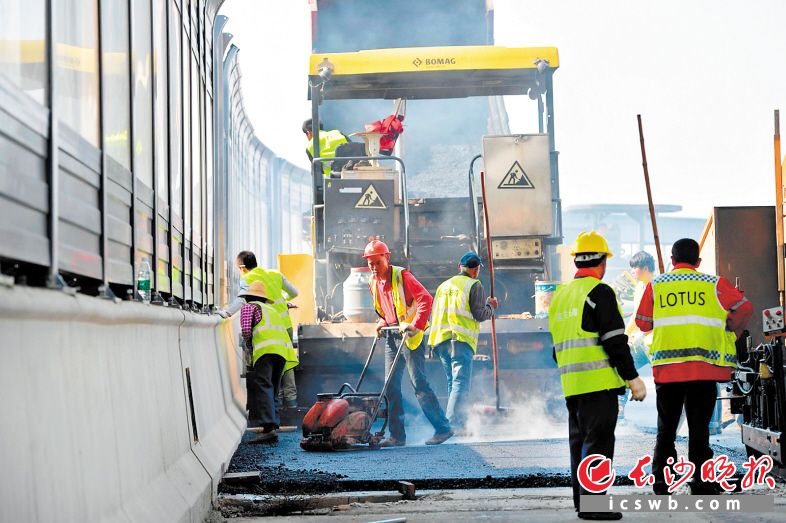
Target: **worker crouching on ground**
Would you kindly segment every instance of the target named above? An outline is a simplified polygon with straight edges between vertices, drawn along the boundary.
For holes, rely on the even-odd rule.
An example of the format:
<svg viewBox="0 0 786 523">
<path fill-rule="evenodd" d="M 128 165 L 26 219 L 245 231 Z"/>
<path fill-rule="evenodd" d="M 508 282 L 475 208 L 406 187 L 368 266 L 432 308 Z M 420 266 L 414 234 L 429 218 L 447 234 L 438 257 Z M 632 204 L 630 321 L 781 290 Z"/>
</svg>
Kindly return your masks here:
<svg viewBox="0 0 786 523">
<path fill-rule="evenodd" d="M 618 396 L 624 393 L 627 380 L 634 401 L 642 401 L 646 395 L 646 388 L 635 369 L 625 333 L 625 326 L 613 288 L 601 282 L 606 270 L 606 260 L 612 256 L 605 238 L 594 232 L 579 234 L 571 254 L 578 269 L 573 280 L 558 287 L 549 306 L 549 327 L 554 341 L 554 356 L 559 368 L 562 388 L 569 415 L 569 441 L 574 505 L 581 519 L 620 519 L 623 515 L 618 512 L 593 513 L 580 511 L 580 495 L 590 495 L 580 485 L 577 478 L 577 469 L 582 459 L 591 454 L 599 454 L 613 460 L 618 407 Z"/>
<path fill-rule="evenodd" d="M 255 442 L 276 441 L 276 431 L 279 427 L 279 417 L 276 407 L 276 398 L 278 394 L 280 380 L 283 372 L 297 366 L 298 359 L 283 319 L 273 306 L 264 284 L 260 281 L 255 281 L 249 285 L 248 289 L 239 293 L 247 302 L 241 309 L 241 331 L 247 350 L 252 351 L 253 372 L 249 375 L 247 387 L 249 394 L 249 427 L 262 427 L 263 431 L 256 436 Z"/>
<path fill-rule="evenodd" d="M 385 358 L 385 376 L 392 372 L 387 392 L 389 402 L 388 417 L 390 437 L 380 442 L 381 447 L 405 446 L 406 439 L 401 383 L 405 363 L 417 398 L 423 412 L 435 430 L 435 434 L 426 441 L 427 445 L 440 444 L 454 435 L 449 423 L 427 379 L 425 372 L 425 355 L 424 330 L 427 325 L 433 299 L 426 289 L 406 269 L 390 265 L 390 253 L 385 243 L 375 239 L 367 245 L 363 255 L 372 273 L 370 288 L 376 312 L 380 317 L 377 326 L 377 336 L 381 338 L 384 327 L 398 325 L 401 333 L 408 332 L 402 356 L 391 371 L 401 334 L 388 331 Z"/>
<path fill-rule="evenodd" d="M 753 305 L 725 278 L 701 273 L 696 270 L 701 261 L 698 242 L 686 238 L 676 241 L 672 248 L 672 271 L 654 278 L 647 286 L 636 316 L 636 323 L 643 332 L 653 331 L 651 352 L 658 416 L 658 430 L 652 468 L 655 481 L 653 488 L 654 494 L 665 495 L 669 493 L 664 477 L 664 469 L 670 457 L 676 459 L 675 439 L 681 413 L 684 407 L 689 430 L 689 459 L 699 469 L 705 461 L 714 457 L 709 444 L 709 424 L 716 404 L 717 382 L 731 381 L 731 369 L 736 366 L 736 340 L 741 334 L 753 312 Z M 695 481 L 690 484 L 691 492 L 695 495 L 719 493 L 718 484 Z"/>
<path fill-rule="evenodd" d="M 242 293 L 254 282 L 259 281 L 264 285 L 268 296 L 274 308 L 283 320 L 290 338 L 293 339 L 293 326 L 289 312 L 288 300 L 292 300 L 298 295 L 298 291 L 290 281 L 279 271 L 258 266 L 255 254 L 250 251 L 241 251 L 236 257 L 235 261 L 236 267 L 241 274 L 240 285 L 240 292 L 237 299 L 228 306 L 224 316 L 231 315 L 239 311 L 243 304 Z M 297 390 L 293 367 L 284 372 L 281 385 L 284 407 L 293 408 L 297 407 Z"/>
<path fill-rule="evenodd" d="M 441 360 L 447 377 L 448 399 L 446 414 L 454 432 L 464 432 L 471 382 L 473 356 L 476 352 L 480 323 L 491 318 L 498 304 L 496 298 L 486 298 L 482 283 L 477 279 L 482 265 L 479 255 L 473 252 L 466 252 L 458 263 L 459 273 L 441 284 L 438 288 L 435 297 L 428 343 Z"/>
</svg>

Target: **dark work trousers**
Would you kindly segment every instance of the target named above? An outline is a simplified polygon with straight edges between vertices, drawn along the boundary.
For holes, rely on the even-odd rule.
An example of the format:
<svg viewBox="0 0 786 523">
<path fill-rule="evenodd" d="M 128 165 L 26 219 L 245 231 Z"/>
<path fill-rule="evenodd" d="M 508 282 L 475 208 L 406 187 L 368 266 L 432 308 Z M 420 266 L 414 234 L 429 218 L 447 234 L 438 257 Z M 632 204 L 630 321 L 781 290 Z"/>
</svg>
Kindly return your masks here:
<svg viewBox="0 0 786 523">
<path fill-rule="evenodd" d="M 253 372 L 247 381 L 249 412 L 248 427 L 262 427 L 267 431 L 279 428 L 279 419 L 275 401 L 278 395 L 280 379 L 286 362 L 284 358 L 276 354 L 266 354 L 258 358 L 253 367 Z"/>
<path fill-rule="evenodd" d="M 698 478 L 703 463 L 714 456 L 709 444 L 709 424 L 716 404 L 717 386 L 714 381 L 691 381 L 683 382 L 656 384 L 656 402 L 658 414 L 658 432 L 654 451 L 652 471 L 656 481 L 656 488 L 665 488 L 663 471 L 669 457 L 677 459 L 675 440 L 681 413 L 684 406 L 689 432 L 689 459 L 696 467 L 694 478 Z"/>
<path fill-rule="evenodd" d="M 445 433 L 450 431 L 450 425 L 427 379 L 425 372 L 425 342 L 416 349 L 411 351 L 405 344 L 402 348 L 402 354 L 392 374 L 386 395 L 389 401 L 388 423 L 391 437 L 399 441 L 406 442 L 406 435 L 404 425 L 404 414 L 401 384 L 405 364 L 417 399 L 423 412 L 434 428 L 436 433 Z M 386 377 L 389 372 L 402 337 L 398 334 L 388 332 L 385 356 L 385 367 Z"/>
<path fill-rule="evenodd" d="M 569 441 L 571 460 L 571 475 L 575 510 L 580 510 L 580 495 L 592 495 L 581 487 L 577 478 L 577 469 L 582 459 L 591 454 L 599 454 L 613 460 L 615 440 L 614 432 L 617 424 L 618 404 L 618 390 L 606 390 L 566 397 L 566 403 L 569 414 Z"/>
</svg>

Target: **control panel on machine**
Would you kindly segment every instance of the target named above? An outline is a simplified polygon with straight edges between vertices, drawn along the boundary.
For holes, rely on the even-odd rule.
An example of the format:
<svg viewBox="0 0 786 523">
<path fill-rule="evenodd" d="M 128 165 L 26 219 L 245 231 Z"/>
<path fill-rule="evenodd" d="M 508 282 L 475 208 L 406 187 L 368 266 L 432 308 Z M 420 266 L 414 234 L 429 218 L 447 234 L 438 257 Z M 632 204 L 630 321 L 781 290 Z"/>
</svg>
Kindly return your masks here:
<svg viewBox="0 0 786 523">
<path fill-rule="evenodd" d="M 762 323 L 765 336 L 772 335 L 784 332 L 786 329 L 784 323 L 784 315 L 782 306 L 762 310 Z"/>
<path fill-rule="evenodd" d="M 388 242 L 394 241 L 395 210 L 394 197 L 394 180 L 333 179 L 326 182 L 325 193 L 325 241 L 327 250 L 362 250 L 371 238 Z"/>
<path fill-rule="evenodd" d="M 494 259 L 502 260 L 511 259 L 538 259 L 542 257 L 542 241 L 538 238 L 516 238 L 514 239 L 500 239 L 492 241 L 492 247 Z"/>
</svg>

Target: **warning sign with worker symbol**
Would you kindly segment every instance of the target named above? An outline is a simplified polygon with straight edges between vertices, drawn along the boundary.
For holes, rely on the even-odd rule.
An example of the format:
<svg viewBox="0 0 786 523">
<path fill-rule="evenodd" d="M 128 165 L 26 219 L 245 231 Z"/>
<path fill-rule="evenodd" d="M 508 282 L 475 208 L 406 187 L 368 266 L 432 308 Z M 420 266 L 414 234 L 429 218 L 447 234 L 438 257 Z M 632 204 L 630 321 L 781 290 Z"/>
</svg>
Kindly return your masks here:
<svg viewBox="0 0 786 523">
<path fill-rule="evenodd" d="M 524 170 L 521 166 L 518 161 L 514 161 L 514 162 L 509 169 L 498 186 L 501 189 L 511 188 L 528 189 L 534 189 L 534 186 Z"/>
<path fill-rule="evenodd" d="M 376 190 L 373 185 L 369 185 L 369 186 L 356 203 L 355 208 L 360 209 L 386 209 L 387 207 Z"/>
</svg>

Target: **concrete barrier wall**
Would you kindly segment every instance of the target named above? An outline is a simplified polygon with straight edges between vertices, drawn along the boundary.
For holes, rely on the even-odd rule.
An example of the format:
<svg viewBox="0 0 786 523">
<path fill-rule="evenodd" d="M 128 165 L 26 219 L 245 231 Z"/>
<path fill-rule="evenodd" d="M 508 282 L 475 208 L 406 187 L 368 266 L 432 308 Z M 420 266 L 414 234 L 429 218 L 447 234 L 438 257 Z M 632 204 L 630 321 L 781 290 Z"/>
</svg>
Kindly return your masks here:
<svg viewBox="0 0 786 523">
<path fill-rule="evenodd" d="M 178 310 L 133 303 L 113 303 L 85 296 L 69 296 L 57 291 L 23 288 L 0 288 L 0 485 L 0 521 L 50 522 L 119 521 L 150 522 L 202 521 L 215 495 L 218 482 L 240 440 L 245 424 L 244 409 L 245 393 L 239 377 L 240 360 L 236 350 L 237 333 L 230 322 Z"/>
</svg>

